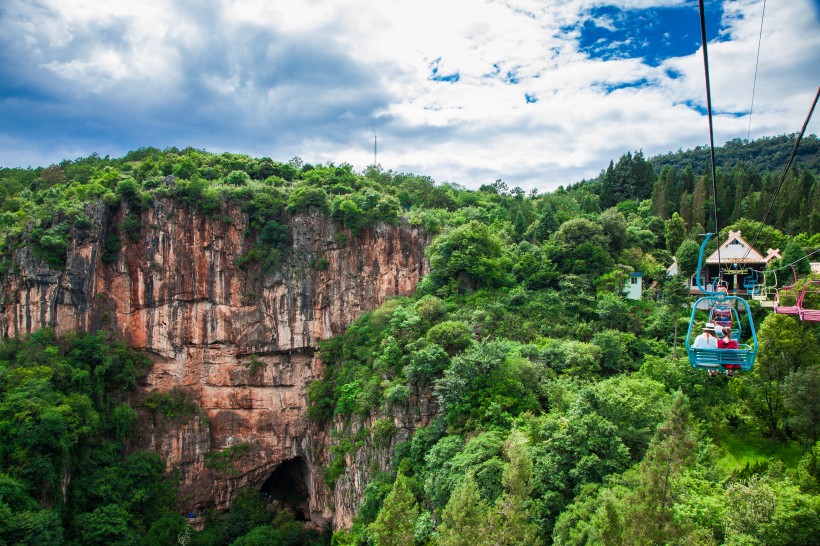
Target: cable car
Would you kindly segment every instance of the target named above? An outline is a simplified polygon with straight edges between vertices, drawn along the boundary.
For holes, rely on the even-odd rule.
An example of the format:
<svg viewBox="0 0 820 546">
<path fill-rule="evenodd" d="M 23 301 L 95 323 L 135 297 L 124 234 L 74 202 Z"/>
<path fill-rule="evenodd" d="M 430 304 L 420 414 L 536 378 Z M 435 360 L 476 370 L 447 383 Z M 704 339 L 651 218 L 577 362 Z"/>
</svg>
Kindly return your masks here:
<svg viewBox="0 0 820 546">
<path fill-rule="evenodd" d="M 773 294 L 776 289 L 777 283 L 777 279 L 776 270 L 763 270 L 763 282 L 757 285 L 757 286 L 752 294 L 752 299 L 760 302 L 763 307 L 769 303 L 769 297 Z"/>
<path fill-rule="evenodd" d="M 773 309 L 775 313 L 780 314 L 799 315 L 799 310 L 798 303 L 799 295 L 796 288 L 797 282 L 797 275 L 795 267 L 791 266 L 795 282 L 791 285 L 782 287 L 776 290 L 773 302 Z M 784 301 L 791 305 L 783 305 Z"/>
<path fill-rule="evenodd" d="M 686 338 L 687 351 L 690 363 L 694 369 L 725 373 L 732 370 L 747 371 L 752 370 L 758 347 L 758 342 L 750 306 L 746 300 L 737 296 L 731 296 L 722 290 L 712 291 L 704 289 L 700 282 L 700 273 L 703 263 L 703 257 L 706 246 L 713 234 L 707 233 L 700 250 L 696 278 L 698 288 L 706 295 L 698 299 L 693 306 Z M 738 349 L 702 348 L 693 347 L 694 340 L 692 334 L 696 320 L 696 313 L 699 307 L 706 305 L 711 309 L 716 308 L 734 308 L 735 303 L 738 308 L 742 305 L 748 315 L 751 338 L 751 344 L 738 344 Z"/>
<path fill-rule="evenodd" d="M 731 339 L 739 341 L 742 335 L 742 328 L 739 316 L 735 307 L 730 305 L 725 305 L 715 303 L 710 309 L 708 321 L 720 327 L 728 327 L 732 329 Z"/>
<path fill-rule="evenodd" d="M 748 273 L 743 282 L 743 286 L 747 293 L 753 296 L 755 295 L 758 289 L 759 284 L 759 280 L 758 271 L 753 269 L 749 269 Z"/>
<path fill-rule="evenodd" d="M 820 322 L 820 305 L 817 304 L 820 302 L 820 280 L 809 280 L 804 285 L 798 300 L 799 316 L 801 320 L 812 322 Z M 807 294 L 809 297 L 808 303 L 806 299 Z"/>
</svg>

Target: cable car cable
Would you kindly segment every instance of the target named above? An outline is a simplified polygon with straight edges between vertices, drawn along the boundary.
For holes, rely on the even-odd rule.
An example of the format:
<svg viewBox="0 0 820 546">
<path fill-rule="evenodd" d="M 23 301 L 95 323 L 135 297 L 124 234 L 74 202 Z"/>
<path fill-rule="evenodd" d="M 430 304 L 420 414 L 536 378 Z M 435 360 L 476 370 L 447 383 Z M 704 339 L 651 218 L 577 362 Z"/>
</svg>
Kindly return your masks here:
<svg viewBox="0 0 820 546">
<path fill-rule="evenodd" d="M 810 253 L 805 255 L 790 263 L 776 268 L 772 268 L 765 271 L 777 271 L 788 268 L 791 266 L 820 252 L 820 247 Z"/>
<path fill-rule="evenodd" d="M 756 233 L 752 243 L 747 251 L 747 255 L 756 242 L 769 215 L 773 207 L 775 198 L 776 198 L 784 182 L 804 134 L 820 96 L 820 87 L 819 85 L 810 109 L 806 117 L 802 127 L 797 136 L 796 142 L 782 175 L 779 183 L 775 190 L 771 199 L 767 210 Z"/>
<path fill-rule="evenodd" d="M 707 110 L 709 127 L 710 147 L 711 169 L 714 213 L 715 227 L 715 232 L 718 233 L 719 229 L 717 205 L 716 175 L 713 127 L 713 121 L 711 101 L 711 96 L 709 72 L 706 29 L 704 0 L 699 0 L 699 5 L 701 32 L 703 49 L 703 58 L 705 78 Z M 717 254 L 718 252 L 718 265 L 720 270 L 721 259 L 720 254 L 720 245 L 718 241 Z M 697 275 L 701 274 L 698 270 Z"/>
<path fill-rule="evenodd" d="M 751 101 L 749 117 L 749 122 L 747 134 L 747 141 L 750 141 L 750 135 L 752 120 L 754 101 L 756 86 L 756 82 L 758 71 L 760 52 L 761 47 L 763 26 L 765 15 L 766 0 L 764 0 L 759 33 L 759 37 L 756 60 Z"/>
</svg>

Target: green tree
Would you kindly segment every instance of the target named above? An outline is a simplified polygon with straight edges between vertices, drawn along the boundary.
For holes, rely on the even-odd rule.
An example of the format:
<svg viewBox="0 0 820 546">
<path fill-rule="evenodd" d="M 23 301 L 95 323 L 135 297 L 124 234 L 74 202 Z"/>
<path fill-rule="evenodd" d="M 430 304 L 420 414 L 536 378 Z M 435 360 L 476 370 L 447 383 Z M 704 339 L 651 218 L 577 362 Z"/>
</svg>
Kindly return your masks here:
<svg viewBox="0 0 820 546">
<path fill-rule="evenodd" d="M 598 484 L 588 484 L 583 487 L 581 492 L 575 499 L 561 514 L 556 523 L 552 538 L 555 546 L 579 546 L 587 544 L 596 544 L 616 546 L 624 544 L 623 535 L 624 520 L 626 509 L 625 499 L 628 495 L 628 491 L 623 485 L 612 485 L 608 487 L 602 487 Z"/>
<path fill-rule="evenodd" d="M 707 209 L 709 198 L 709 194 L 707 188 L 706 178 L 700 175 L 697 179 L 692 197 L 692 220 L 691 224 L 699 224 L 704 225 L 706 224 L 706 220 L 709 216 Z"/>
<path fill-rule="evenodd" d="M 584 218 L 576 218 L 565 222 L 554 235 L 550 244 L 545 246 L 547 257 L 555 263 L 560 272 L 572 274 L 585 275 L 595 278 L 612 269 L 612 258 L 607 250 L 608 240 L 600 225 L 594 223 Z"/>
<path fill-rule="evenodd" d="M 530 510 L 529 495 L 533 485 L 533 462 L 522 433 L 514 429 L 505 443 L 505 453 L 510 462 L 505 466 L 503 477 L 504 493 L 497 499 L 494 510 L 489 511 L 487 534 L 490 544 L 510 546 L 525 544 L 539 545 L 541 541 L 537 533 L 537 526 L 534 522 Z"/>
<path fill-rule="evenodd" d="M 642 459 L 661 422 L 665 419 L 667 408 L 672 396 L 667 393 L 663 384 L 637 374 L 630 375 L 617 375 L 597 383 L 580 393 L 577 400 L 570 410 L 573 414 L 596 413 L 617 427 L 619 437 L 629 451 L 631 459 L 636 462 Z"/>
<path fill-rule="evenodd" d="M 675 254 L 686 236 L 685 223 L 679 214 L 676 211 L 665 223 L 665 234 L 666 248 L 670 253 Z"/>
<path fill-rule="evenodd" d="M 687 466 L 694 460 L 697 444 L 692 435 L 688 402 L 682 393 L 678 391 L 673 402 L 669 418 L 658 429 L 657 434 L 640 466 L 638 486 L 630 499 L 625 531 L 625 542 L 632 544 L 656 544 L 669 543 L 679 539 L 685 535 L 686 531 L 674 514 L 673 507 L 683 491 L 679 478 Z"/>
<path fill-rule="evenodd" d="M 473 343 L 473 334 L 468 324 L 462 321 L 443 321 L 431 327 L 428 331 L 426 336 L 429 341 L 442 348 L 451 356 L 462 351 L 468 347 Z"/>
<path fill-rule="evenodd" d="M 470 291 L 485 287 L 498 287 L 510 284 L 513 280 L 509 272 L 511 268 L 511 260 L 504 255 L 502 242 L 499 237 L 490 231 L 489 227 L 476 221 L 472 221 L 438 236 L 429 247 L 427 252 L 430 260 L 429 282 L 436 288 L 446 287 L 458 291 Z"/>
<path fill-rule="evenodd" d="M 697 268 L 700 246 L 693 239 L 685 239 L 680 245 L 676 254 L 679 275 L 685 279 L 687 279 L 695 273 Z"/>
<path fill-rule="evenodd" d="M 778 314 L 770 314 L 765 318 L 758 331 L 759 349 L 755 366 L 744 382 L 741 394 L 751 411 L 762 423 L 766 432 L 774 439 L 778 437 L 783 427 L 785 415 L 784 394 L 784 380 L 790 373 L 802 368 L 811 366 L 820 360 L 820 350 L 813 336 L 807 336 L 793 316 Z"/>
<path fill-rule="evenodd" d="M 520 356 L 520 347 L 508 341 L 487 341 L 476 345 L 455 356 L 441 379 L 437 381 L 435 392 L 448 423 L 455 430 L 472 429 L 489 424 L 509 424 L 512 418 L 526 411 L 537 411 L 539 406 L 534 387 L 535 379 L 531 361 Z"/>
<path fill-rule="evenodd" d="M 681 196 L 679 206 L 679 213 L 687 228 L 695 224 L 693 212 L 693 203 L 692 194 L 689 192 L 684 192 Z"/>
<path fill-rule="evenodd" d="M 804 439 L 807 446 L 813 445 L 820 437 L 820 389 L 820 367 L 816 365 L 810 365 L 792 372 L 787 375 L 784 381 L 784 405 L 790 413 L 786 420 L 787 424 L 795 434 Z"/>
<path fill-rule="evenodd" d="M 611 253 L 616 254 L 620 253 L 623 249 L 627 241 L 627 223 L 626 219 L 622 213 L 613 207 L 600 214 L 599 221 L 601 227 L 609 242 L 609 249 Z"/>
<path fill-rule="evenodd" d="M 229 173 L 225 178 L 225 183 L 234 186 L 243 186 L 247 185 L 251 181 L 250 177 L 246 171 L 242 170 L 234 170 Z"/>
<path fill-rule="evenodd" d="M 378 546 L 403 546 L 414 543 L 414 532 L 419 510 L 417 502 L 410 486 L 409 478 L 399 473 L 390 493 L 385 499 L 383 506 L 376 520 L 371 527 Z"/>
<path fill-rule="evenodd" d="M 232 542 L 230 546 L 278 546 L 283 544 L 282 539 L 282 535 L 279 530 L 269 525 L 265 525 L 256 527 L 246 534 Z"/>
<path fill-rule="evenodd" d="M 486 529 L 487 524 L 488 506 L 480 497 L 477 484 L 471 473 L 467 472 L 454 490 L 444 510 L 442 517 L 442 522 L 438 529 L 438 538 L 437 543 L 441 546 L 478 546 L 486 543 L 487 538 Z"/>
<path fill-rule="evenodd" d="M 123 507 L 115 504 L 110 504 L 99 507 L 92 512 L 79 515 L 75 520 L 75 530 L 83 545 L 107 546 L 111 544 L 120 544 L 127 545 L 137 543 L 137 535 L 128 523 L 129 515 Z"/>
<path fill-rule="evenodd" d="M 682 309 L 688 309 L 690 298 L 689 289 L 687 283 L 681 281 L 680 276 L 676 276 L 664 275 L 662 282 L 664 301 L 664 317 L 673 322 L 673 358 L 677 359 L 679 319 Z"/>
<path fill-rule="evenodd" d="M 326 192 L 321 188 L 301 184 L 294 187 L 288 197 L 287 204 L 285 208 L 288 213 L 294 214 L 309 209 L 311 206 L 325 213 L 330 213 L 330 203 Z"/>
<path fill-rule="evenodd" d="M 811 270 L 807 259 L 802 259 L 808 254 L 804 247 L 808 246 L 805 235 L 791 238 L 782 253 L 782 263 L 787 264 L 794 264 L 799 275 L 807 275 Z"/>
</svg>

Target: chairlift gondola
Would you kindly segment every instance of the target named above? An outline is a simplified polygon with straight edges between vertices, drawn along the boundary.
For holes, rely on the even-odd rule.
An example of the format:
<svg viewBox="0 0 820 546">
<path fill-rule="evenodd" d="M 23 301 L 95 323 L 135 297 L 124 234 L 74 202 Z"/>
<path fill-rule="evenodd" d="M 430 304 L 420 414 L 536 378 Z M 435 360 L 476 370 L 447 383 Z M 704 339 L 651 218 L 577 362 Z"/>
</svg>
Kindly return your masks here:
<svg viewBox="0 0 820 546">
<path fill-rule="evenodd" d="M 807 280 L 801 291 L 798 301 L 799 316 L 801 320 L 809 322 L 820 322 L 820 288 L 820 280 Z M 809 296 L 808 300 L 805 298 Z"/>
<path fill-rule="evenodd" d="M 715 303 L 709 310 L 709 318 L 706 320 L 718 327 L 724 328 L 728 327 L 732 329 L 731 339 L 739 341 L 742 335 L 742 327 L 736 307 L 729 305 Z"/>
<path fill-rule="evenodd" d="M 779 288 L 775 292 L 773 303 L 773 311 L 777 314 L 799 315 L 798 301 L 799 297 L 796 286 L 798 281 L 797 274 L 795 267 L 791 264 L 794 280 L 793 284 Z M 790 305 L 784 305 L 784 301 Z"/>
<path fill-rule="evenodd" d="M 770 303 L 769 297 L 774 294 L 777 286 L 777 279 L 776 270 L 764 270 L 762 282 L 756 286 L 752 295 L 752 299 L 760 302 L 763 307 Z"/>
<path fill-rule="evenodd" d="M 687 351 L 690 363 L 694 369 L 705 370 L 712 372 L 725 372 L 731 370 L 748 371 L 752 370 L 758 347 L 758 343 L 754 323 L 749 304 L 744 298 L 737 296 L 730 296 L 725 290 L 705 290 L 700 282 L 700 272 L 702 268 L 704 252 L 707 245 L 713 234 L 707 233 L 700 250 L 696 277 L 698 289 L 706 295 L 698 299 L 693 306 L 686 338 Z M 705 306 L 711 309 L 735 309 L 735 303 L 738 308 L 742 305 L 747 314 L 751 336 L 751 344 L 738 344 L 738 349 L 707 348 L 693 347 L 692 333 L 696 319 L 697 310 Z M 720 288 L 719 283 L 713 283 L 713 287 Z"/>
<path fill-rule="evenodd" d="M 755 295 L 758 289 L 759 283 L 759 278 L 758 271 L 754 269 L 749 269 L 746 276 L 743 281 L 743 286 L 747 293 L 753 296 Z"/>
</svg>

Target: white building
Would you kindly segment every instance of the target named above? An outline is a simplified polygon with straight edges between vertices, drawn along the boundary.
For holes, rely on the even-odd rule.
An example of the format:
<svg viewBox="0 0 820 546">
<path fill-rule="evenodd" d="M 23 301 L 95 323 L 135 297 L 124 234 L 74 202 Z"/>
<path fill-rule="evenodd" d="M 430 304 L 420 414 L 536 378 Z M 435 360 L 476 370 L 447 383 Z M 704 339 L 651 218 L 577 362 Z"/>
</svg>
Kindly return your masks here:
<svg viewBox="0 0 820 546">
<path fill-rule="evenodd" d="M 625 286 L 623 291 L 627 299 L 640 300 L 642 296 L 642 279 L 644 274 L 640 272 L 634 272 L 629 274 L 629 280 Z"/>
</svg>

